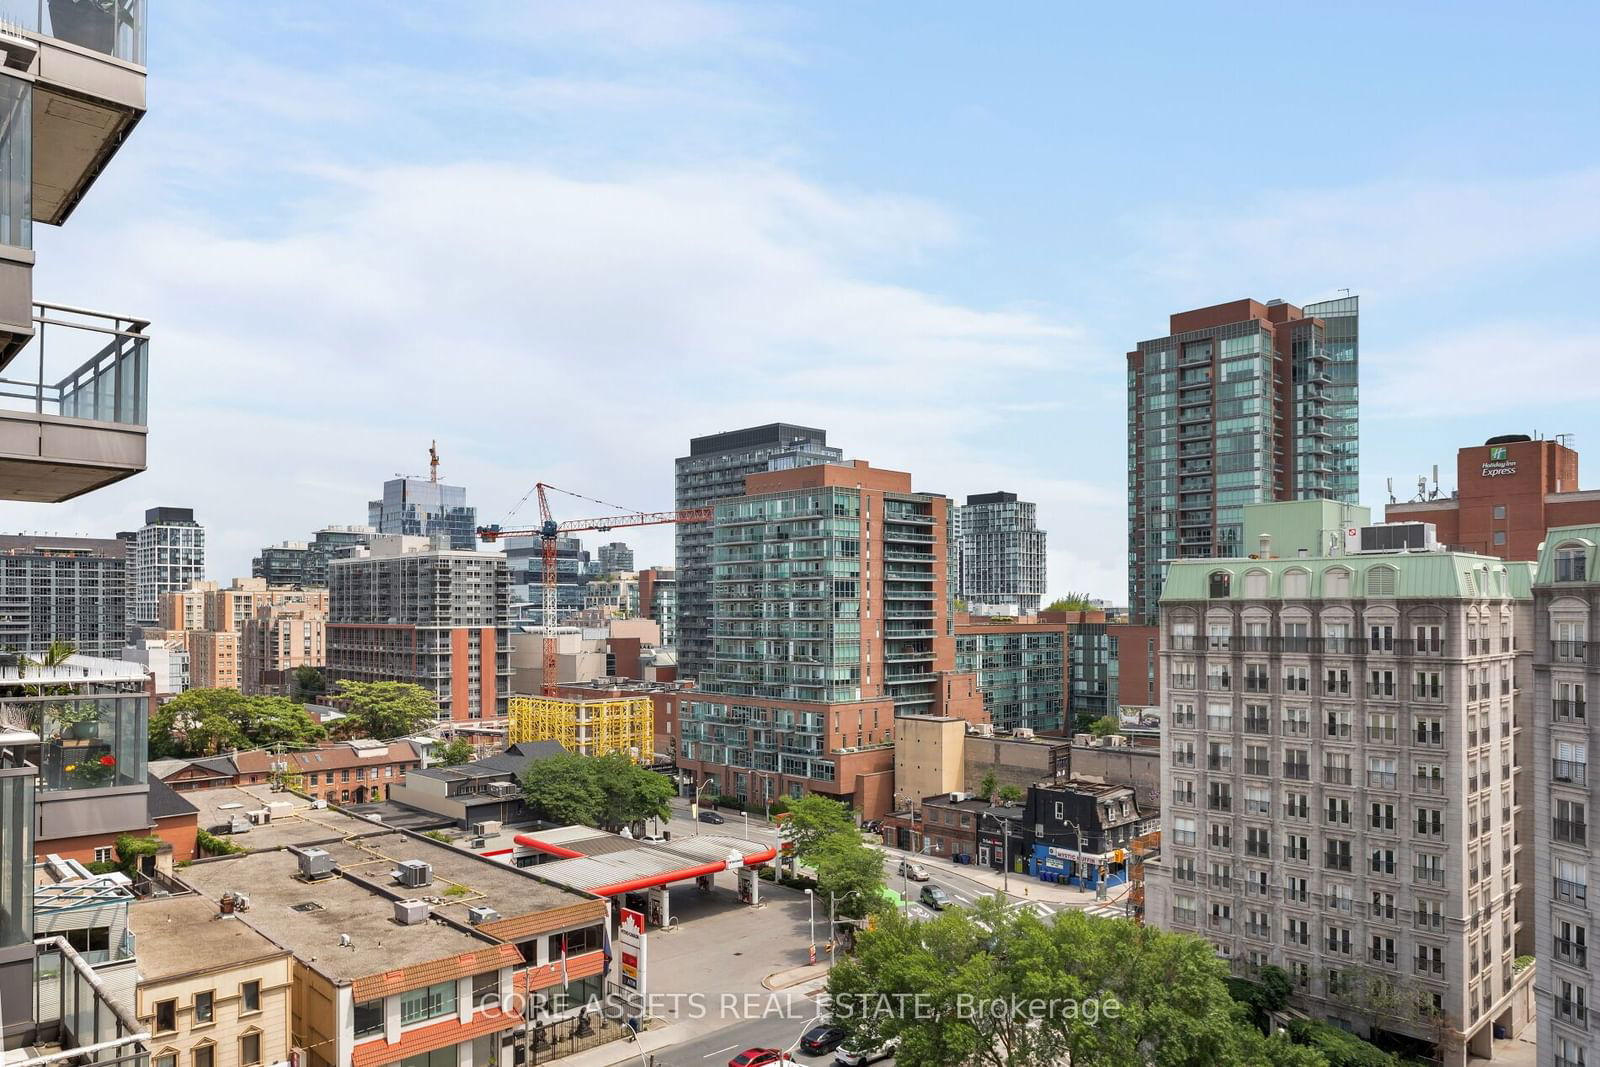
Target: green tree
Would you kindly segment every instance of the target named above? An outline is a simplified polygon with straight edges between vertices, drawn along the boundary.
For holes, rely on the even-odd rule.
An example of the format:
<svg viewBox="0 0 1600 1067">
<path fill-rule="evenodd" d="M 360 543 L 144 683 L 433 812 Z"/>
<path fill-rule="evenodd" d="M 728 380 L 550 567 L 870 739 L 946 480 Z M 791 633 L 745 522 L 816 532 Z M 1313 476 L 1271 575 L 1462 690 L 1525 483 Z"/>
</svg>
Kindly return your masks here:
<svg viewBox="0 0 1600 1067">
<path fill-rule="evenodd" d="M 1291 979 L 1287 971 L 1275 965 L 1268 964 L 1261 967 L 1259 978 L 1263 993 L 1262 1006 L 1265 1011 L 1274 1012 L 1283 1010 L 1288 1004 L 1293 988 Z"/>
<path fill-rule="evenodd" d="M 1021 803 L 1025 796 L 1024 791 L 1017 786 L 1009 784 L 1001 787 L 996 794 L 1000 802 L 1005 805 L 1013 805 Z"/>
<path fill-rule="evenodd" d="M 1090 725 L 1088 732 L 1097 737 L 1104 737 L 1118 733 L 1120 728 L 1119 719 L 1113 715 L 1105 715 L 1093 721 Z"/>
<path fill-rule="evenodd" d="M 228 751 L 281 745 L 296 747 L 312 744 L 326 737 L 326 729 L 309 717 L 302 706 L 285 698 L 248 696 L 231 689 L 197 689 L 184 692 L 157 709 L 149 723 L 151 758 L 202 757 Z"/>
<path fill-rule="evenodd" d="M 590 764 L 592 758 L 566 753 L 532 763 L 523 773 L 522 788 L 527 805 L 536 816 L 549 822 L 593 826 L 598 824 L 603 800 Z"/>
<path fill-rule="evenodd" d="M 474 750 L 472 745 L 466 738 L 457 736 L 434 750 L 431 762 L 436 765 L 446 767 L 457 766 L 468 762 L 473 758 Z"/>
<path fill-rule="evenodd" d="M 896 1061 L 909 1067 L 955 1064 L 1034 1067 L 1070 1062 L 1075 1067 L 1120 1067 L 1132 1063 L 1169 1067 L 1214 1063 L 1258 1067 L 1326 1067 L 1322 1056 L 1279 1037 L 1263 1037 L 1228 997 L 1225 967 L 1203 939 L 1072 912 L 1061 913 L 1048 926 L 1032 914 L 1009 909 L 996 898 L 982 898 L 972 912 L 951 908 L 929 922 L 914 922 L 892 911 L 879 916 L 876 929 L 857 936 L 858 954 L 835 967 L 828 981 L 838 1023 L 849 1032 L 848 1045 L 900 1038 Z M 920 997 L 916 1010 L 889 1014 L 848 1011 L 848 1006 L 882 994 Z M 1027 1003 L 1035 1000 L 1054 1007 L 1031 1018 L 972 1009 L 989 1003 Z"/>
<path fill-rule="evenodd" d="M 1058 598 L 1048 605 L 1044 610 L 1049 611 L 1060 611 L 1071 612 L 1096 610 L 1087 595 L 1073 592 Z"/>
<path fill-rule="evenodd" d="M 885 886 L 884 853 L 879 849 L 867 845 L 858 834 L 831 834 L 817 846 L 811 862 L 816 872 L 818 903 L 824 905 L 832 898 L 838 916 L 858 919 L 863 917 L 883 899 L 882 892 Z"/>
<path fill-rule="evenodd" d="M 292 676 L 292 692 L 295 699 L 306 701 L 314 701 L 326 693 L 326 684 L 322 670 L 313 666 L 305 665 L 295 669 Z"/>
<path fill-rule="evenodd" d="M 985 800 L 994 798 L 998 789 L 998 782 L 994 771 L 985 773 L 978 786 L 977 795 Z"/>
<path fill-rule="evenodd" d="M 363 737 L 384 740 L 392 740 L 423 731 L 438 721 L 438 704 L 432 694 L 419 685 L 394 681 L 364 682 L 341 680 L 336 685 L 335 696 L 346 715 L 333 724 L 333 733 L 342 738 Z"/>
<path fill-rule="evenodd" d="M 794 846 L 794 855 L 797 861 L 813 866 L 813 859 L 824 840 L 835 834 L 847 834 L 853 837 L 859 837 L 853 812 L 849 806 L 818 794 L 810 794 L 790 801 L 789 816 L 785 821 L 785 833 Z"/>
<path fill-rule="evenodd" d="M 592 775 L 601 798 L 599 817 L 601 827 L 618 831 L 623 828 L 639 829 L 644 821 L 651 818 L 664 819 L 670 816 L 669 801 L 676 791 L 669 778 L 639 765 L 624 752 L 616 751 L 597 757 L 588 757 Z"/>
</svg>

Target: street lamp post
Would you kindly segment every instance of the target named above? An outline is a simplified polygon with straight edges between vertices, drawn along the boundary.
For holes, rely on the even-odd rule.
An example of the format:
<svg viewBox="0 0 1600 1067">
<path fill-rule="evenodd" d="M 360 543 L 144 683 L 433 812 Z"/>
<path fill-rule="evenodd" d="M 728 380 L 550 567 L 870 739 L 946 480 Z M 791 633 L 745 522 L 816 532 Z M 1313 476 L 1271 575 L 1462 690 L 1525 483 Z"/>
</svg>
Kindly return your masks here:
<svg viewBox="0 0 1600 1067">
<path fill-rule="evenodd" d="M 747 810 L 743 812 L 741 812 L 744 823 L 744 836 L 746 840 L 750 840 L 749 819 L 749 814 Z"/>
<path fill-rule="evenodd" d="M 843 899 L 847 900 L 851 896 L 859 894 L 859 890 L 850 890 L 840 898 L 830 891 L 829 918 L 829 936 L 828 947 L 830 972 L 835 960 L 835 949 L 837 937 L 837 923 L 835 915 L 837 901 Z"/>
<path fill-rule="evenodd" d="M 816 962 L 815 929 L 815 895 L 812 888 L 806 888 L 805 893 L 808 899 L 809 910 L 810 936 L 809 961 L 812 965 Z"/>
</svg>

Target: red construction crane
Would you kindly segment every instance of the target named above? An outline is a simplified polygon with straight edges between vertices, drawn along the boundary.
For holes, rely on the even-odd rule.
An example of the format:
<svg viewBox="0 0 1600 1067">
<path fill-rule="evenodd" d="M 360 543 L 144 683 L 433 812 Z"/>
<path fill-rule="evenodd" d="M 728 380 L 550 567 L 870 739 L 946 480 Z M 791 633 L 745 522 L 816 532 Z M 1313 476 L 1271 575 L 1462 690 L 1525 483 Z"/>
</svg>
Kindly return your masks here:
<svg viewBox="0 0 1600 1067">
<path fill-rule="evenodd" d="M 707 507 L 661 512 L 641 512 L 621 514 L 600 518 L 570 520 L 558 523 L 553 518 L 545 491 L 552 490 L 587 500 L 593 499 L 543 483 L 536 483 L 534 490 L 537 494 L 541 522 L 537 528 L 507 530 L 498 525 L 479 527 L 477 532 L 482 542 L 493 543 L 504 537 L 540 536 L 542 543 L 542 618 L 545 631 L 543 646 L 543 696 L 555 697 L 557 668 L 556 638 L 557 540 L 561 535 L 585 531 L 606 531 L 619 527 L 711 521 L 712 509 Z"/>
</svg>

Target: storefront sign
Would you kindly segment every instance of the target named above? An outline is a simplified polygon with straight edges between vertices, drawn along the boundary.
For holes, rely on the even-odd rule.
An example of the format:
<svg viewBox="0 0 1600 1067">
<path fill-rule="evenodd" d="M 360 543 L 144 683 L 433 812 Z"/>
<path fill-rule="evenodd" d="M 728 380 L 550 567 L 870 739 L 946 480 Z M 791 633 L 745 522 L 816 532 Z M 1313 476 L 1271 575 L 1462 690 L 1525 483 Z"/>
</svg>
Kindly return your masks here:
<svg viewBox="0 0 1600 1067">
<path fill-rule="evenodd" d="M 619 911 L 618 942 L 618 952 L 620 963 L 620 981 L 624 989 L 642 998 L 644 994 L 645 956 L 645 916 L 640 912 L 624 908 Z"/>
</svg>

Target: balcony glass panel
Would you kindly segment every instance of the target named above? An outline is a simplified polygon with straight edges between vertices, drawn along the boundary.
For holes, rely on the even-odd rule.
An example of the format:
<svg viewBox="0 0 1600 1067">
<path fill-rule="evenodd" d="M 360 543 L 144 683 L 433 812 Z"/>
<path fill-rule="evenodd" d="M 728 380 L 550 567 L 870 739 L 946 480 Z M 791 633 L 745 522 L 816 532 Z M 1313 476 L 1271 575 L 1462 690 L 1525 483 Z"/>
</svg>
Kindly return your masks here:
<svg viewBox="0 0 1600 1067">
<path fill-rule="evenodd" d="M 32 705 L 42 738 L 39 781 L 42 791 L 80 790 L 136 785 L 145 783 L 146 698 L 142 696 L 73 696 L 55 697 Z"/>
<path fill-rule="evenodd" d="M 99 422 L 139 426 L 146 425 L 148 358 L 147 322 L 47 304 L 35 304 L 35 338 L 4 367 L 0 382 L 0 407 Z"/>
<path fill-rule="evenodd" d="M 0 244 L 26 249 L 31 247 L 32 201 L 32 84 L 12 77 L 0 77 Z"/>
<path fill-rule="evenodd" d="M 3 0 L 0 4 L 0 16 L 49 37 L 141 66 L 145 64 L 146 18 L 146 0 Z"/>
</svg>

